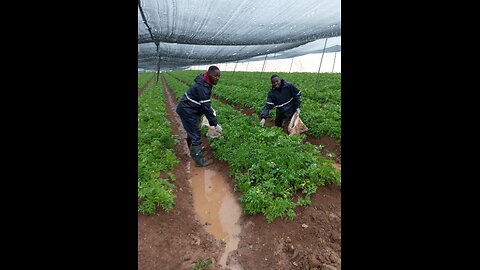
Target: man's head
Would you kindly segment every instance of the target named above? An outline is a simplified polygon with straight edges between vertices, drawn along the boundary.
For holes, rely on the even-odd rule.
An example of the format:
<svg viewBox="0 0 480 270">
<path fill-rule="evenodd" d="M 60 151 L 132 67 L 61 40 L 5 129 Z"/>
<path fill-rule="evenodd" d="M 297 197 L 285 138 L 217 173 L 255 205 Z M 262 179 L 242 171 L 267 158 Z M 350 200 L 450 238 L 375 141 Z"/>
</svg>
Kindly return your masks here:
<svg viewBox="0 0 480 270">
<path fill-rule="evenodd" d="M 277 75 L 272 75 L 271 78 L 272 88 L 276 88 L 277 89 L 281 87 L 281 78 Z"/>
<path fill-rule="evenodd" d="M 210 81 L 213 85 L 216 85 L 220 78 L 220 71 L 218 67 L 216 66 L 210 66 L 207 73 Z"/>
</svg>

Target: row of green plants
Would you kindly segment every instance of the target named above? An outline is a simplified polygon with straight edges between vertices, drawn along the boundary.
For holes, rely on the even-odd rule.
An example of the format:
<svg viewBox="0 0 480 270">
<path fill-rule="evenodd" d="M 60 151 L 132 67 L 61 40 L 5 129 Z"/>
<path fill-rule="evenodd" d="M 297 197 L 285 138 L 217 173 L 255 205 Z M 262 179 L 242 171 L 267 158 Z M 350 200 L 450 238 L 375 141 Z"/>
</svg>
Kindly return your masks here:
<svg viewBox="0 0 480 270">
<path fill-rule="evenodd" d="M 216 100 L 212 99 L 212 106 L 217 112 L 217 119 L 224 129 L 221 137 L 208 140 L 216 158 L 227 162 L 229 166 L 229 174 L 235 181 L 235 189 L 242 193 L 240 199 L 244 213 L 253 215 L 259 213 L 264 214 L 268 222 L 272 222 L 277 218 L 285 218 L 292 219 L 296 216 L 294 209 L 298 206 L 305 206 L 310 204 L 311 195 L 316 192 L 317 188 L 326 184 L 340 185 L 340 174 L 332 165 L 332 161 L 320 155 L 320 148 L 314 145 L 301 143 L 305 135 L 287 135 L 282 129 L 275 127 L 267 129 L 258 127 L 258 116 L 246 116 L 233 108 Z M 170 76 L 165 76 L 170 87 L 178 99 L 182 97 L 188 87 L 183 83 Z"/>
<path fill-rule="evenodd" d="M 315 101 L 340 103 L 341 95 L 340 96 L 341 86 L 341 73 L 322 73 L 318 74 L 314 73 L 275 73 L 281 77 L 282 78 L 294 83 L 299 90 L 301 90 L 304 95 Z M 271 86 L 270 81 L 270 76 L 274 74 L 274 73 L 246 72 L 226 72 L 224 71 L 218 85 L 226 85 L 253 88 L 257 91 L 266 93 Z M 169 73 L 180 79 L 184 80 L 190 83 L 195 76 L 204 71 L 194 70 L 185 70 L 183 71 L 174 71 Z"/>
<path fill-rule="evenodd" d="M 298 87 L 306 87 L 310 84 L 313 84 L 319 92 L 323 92 L 327 90 L 340 90 L 341 73 L 321 73 L 299 72 L 295 73 L 277 72 L 255 72 L 235 71 L 237 72 L 229 71 L 221 71 L 221 80 L 228 81 L 228 84 L 241 86 L 252 81 L 258 86 L 263 87 L 270 87 L 270 76 L 274 74 L 278 75 L 283 78 L 291 81 L 300 86 Z M 175 70 L 167 73 L 179 74 L 179 77 L 189 82 L 197 75 L 202 72 L 206 72 L 203 70 Z"/>
<path fill-rule="evenodd" d="M 138 88 L 141 89 L 145 87 L 148 82 L 152 79 L 155 73 L 151 72 L 139 72 L 137 78 Z"/>
<path fill-rule="evenodd" d="M 276 73 L 282 78 L 295 84 L 298 89 L 302 91 L 301 119 L 309 128 L 307 134 L 313 137 L 319 137 L 327 135 L 336 139 L 339 144 L 341 140 L 341 74 L 335 73 L 321 73 L 317 79 L 317 74 L 313 73 Z M 265 104 L 268 91 L 271 87 L 269 74 L 268 76 L 263 75 L 258 72 L 222 72 L 222 76 L 219 82 L 214 88 L 213 94 L 233 105 L 238 105 L 244 108 L 250 108 L 259 116 Z M 190 71 L 173 71 L 166 74 L 185 82 L 192 83 L 192 79 L 203 71 L 188 70 Z M 270 110 L 270 117 L 275 118 L 275 110 Z"/>
<path fill-rule="evenodd" d="M 175 199 L 173 192 L 175 176 L 169 171 L 179 162 L 174 153 L 173 148 L 177 142 L 173 136 L 169 121 L 166 116 L 166 107 L 161 84 L 150 84 L 147 88 L 143 95 L 138 97 L 138 211 L 143 214 L 148 215 L 153 215 L 159 206 L 167 212 L 172 209 Z M 160 175 L 163 171 L 169 177 L 164 180 Z"/>
</svg>

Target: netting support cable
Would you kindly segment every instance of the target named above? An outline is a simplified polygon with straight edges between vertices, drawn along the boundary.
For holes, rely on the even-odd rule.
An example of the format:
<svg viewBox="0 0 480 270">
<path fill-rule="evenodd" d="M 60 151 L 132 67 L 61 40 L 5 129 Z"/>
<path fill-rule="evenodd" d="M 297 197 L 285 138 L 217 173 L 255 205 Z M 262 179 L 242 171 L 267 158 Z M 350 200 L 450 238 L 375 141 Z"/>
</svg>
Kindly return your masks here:
<svg viewBox="0 0 480 270">
<path fill-rule="evenodd" d="M 322 53 L 321 60 L 320 58 L 319 70 L 318 68 L 316 83 L 318 83 L 319 75 L 320 71 L 323 58 L 325 50 L 326 45 L 328 38 L 325 39 L 324 47 Z"/>
<path fill-rule="evenodd" d="M 158 52 L 159 41 L 156 41 L 152 33 L 151 28 L 148 24 L 142 8 L 141 5 L 140 0 L 138 0 L 138 4 L 139 10 L 141 14 L 142 18 L 143 21 L 146 26 L 152 40 L 157 46 L 157 50 Z"/>
</svg>

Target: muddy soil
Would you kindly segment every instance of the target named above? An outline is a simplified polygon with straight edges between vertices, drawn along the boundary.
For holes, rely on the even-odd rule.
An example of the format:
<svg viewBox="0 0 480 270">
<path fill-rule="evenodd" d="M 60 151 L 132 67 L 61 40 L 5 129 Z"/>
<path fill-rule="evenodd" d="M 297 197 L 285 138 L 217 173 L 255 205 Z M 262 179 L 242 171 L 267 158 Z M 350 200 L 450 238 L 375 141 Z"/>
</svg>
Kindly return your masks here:
<svg viewBox="0 0 480 270">
<path fill-rule="evenodd" d="M 190 182 L 189 184 L 190 173 L 188 169 L 190 165 L 190 157 L 188 153 L 188 149 L 185 142 L 180 139 L 180 143 L 175 146 L 175 153 L 180 162 L 174 167 L 173 172 L 176 179 L 174 193 L 176 197 L 173 209 L 168 213 L 159 208 L 155 216 L 146 216 L 138 213 L 138 269 L 170 269 L 174 270 L 183 269 L 188 269 L 200 258 L 206 259 L 213 258 L 217 261 L 220 257 L 224 248 L 221 242 L 217 240 L 205 230 L 196 215 L 193 206 L 193 201 Z M 176 115 L 171 106 L 167 106 L 169 120 L 174 134 L 180 138 L 184 132 L 175 120 Z"/>
<path fill-rule="evenodd" d="M 226 262 L 238 269 L 340 269 L 341 261 L 341 187 L 326 186 L 318 188 L 317 192 L 311 197 L 312 204 L 306 207 L 297 207 L 295 211 L 297 216 L 293 221 L 283 220 L 276 220 L 269 225 L 264 216 L 260 215 L 251 216 L 242 214 L 239 221 L 241 230 L 237 249 L 230 254 Z M 175 147 L 175 152 L 181 163 L 176 166 L 173 171 L 176 177 L 175 188 L 176 201 L 173 210 L 167 213 L 159 209 L 156 215 L 149 217 L 138 214 L 138 269 L 189 269 L 201 257 L 205 259 L 213 259 L 214 263 L 207 269 L 228 269 L 228 267 L 222 267 L 219 262 L 225 248 L 225 244 L 208 233 L 206 228 L 207 224 L 202 224 L 195 212 L 190 180 L 190 157 L 186 145 L 184 132 L 181 125 L 171 124 L 172 130 L 179 138 L 180 143 Z M 205 157 L 213 162 L 209 167 L 221 174 L 237 199 L 242 194 L 233 191 L 234 180 L 228 176 L 228 165 L 224 162 L 215 159 L 208 144 L 208 138 L 202 138 Z M 169 104 L 168 116 L 171 123 L 175 123 L 174 104 Z"/>
</svg>

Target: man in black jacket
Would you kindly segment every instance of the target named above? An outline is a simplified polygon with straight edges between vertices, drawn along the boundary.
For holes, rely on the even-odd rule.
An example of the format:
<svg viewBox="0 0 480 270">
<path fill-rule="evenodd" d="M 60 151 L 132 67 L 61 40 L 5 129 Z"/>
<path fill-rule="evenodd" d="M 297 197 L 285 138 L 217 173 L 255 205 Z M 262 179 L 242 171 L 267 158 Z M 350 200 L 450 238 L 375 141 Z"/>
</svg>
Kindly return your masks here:
<svg viewBox="0 0 480 270">
<path fill-rule="evenodd" d="M 202 167 L 207 166 L 203 157 L 202 152 L 200 128 L 200 117 L 205 114 L 210 126 L 214 126 L 216 131 L 219 133 L 223 132 L 221 126 L 219 125 L 212 109 L 210 101 L 213 85 L 216 85 L 220 78 L 220 71 L 218 67 L 214 66 L 210 66 L 207 72 L 202 73 L 195 78 L 194 83 L 187 91 L 180 100 L 176 110 L 177 113 L 180 117 L 184 128 L 187 134 L 187 142 L 192 157 L 195 161 L 197 166 Z"/>
<path fill-rule="evenodd" d="M 267 97 L 267 101 L 261 113 L 261 117 L 260 126 L 264 126 L 266 118 L 268 117 L 270 111 L 274 106 L 276 109 L 276 114 L 275 125 L 281 128 L 284 121 L 289 122 L 295 112 L 300 113 L 301 96 L 301 92 L 291 83 L 282 79 L 277 75 L 272 75 L 271 78 L 272 87 L 269 92 Z"/>
</svg>

